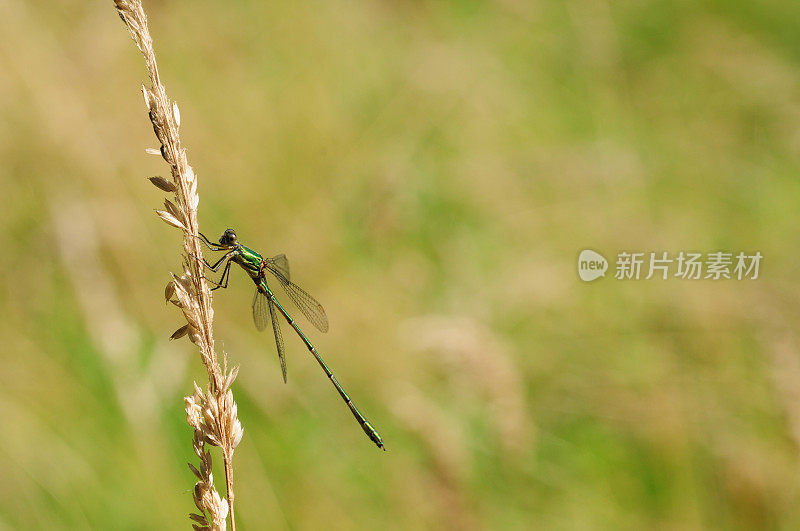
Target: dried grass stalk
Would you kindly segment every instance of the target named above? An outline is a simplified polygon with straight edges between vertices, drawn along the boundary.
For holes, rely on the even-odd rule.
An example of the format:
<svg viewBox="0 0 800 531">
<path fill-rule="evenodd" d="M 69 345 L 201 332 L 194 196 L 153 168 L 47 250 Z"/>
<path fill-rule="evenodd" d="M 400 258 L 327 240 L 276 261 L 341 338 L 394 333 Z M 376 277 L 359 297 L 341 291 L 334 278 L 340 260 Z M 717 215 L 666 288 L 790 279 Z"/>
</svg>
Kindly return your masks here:
<svg viewBox="0 0 800 531">
<path fill-rule="evenodd" d="M 232 457 L 243 433 L 230 387 L 238 373 L 238 366 L 229 371 L 226 358 L 221 368 L 214 348 L 212 299 L 199 262 L 202 252 L 198 237 L 197 207 L 199 203 L 196 175 L 189 164 L 179 138 L 180 114 L 176 103 L 170 101 L 160 79 L 146 16 L 140 0 L 114 0 L 117 10 L 145 60 L 151 84 L 150 88 L 142 86 L 144 99 L 155 134 L 161 145 L 159 149 L 148 149 L 147 153 L 160 154 L 170 167 L 171 180 L 160 177 L 150 177 L 151 182 L 162 191 L 175 194 L 173 201 L 165 200 L 165 210 L 156 210 L 157 215 L 168 224 L 183 231 L 183 250 L 184 272 L 179 276 L 174 274 L 165 291 L 165 298 L 181 309 L 186 322 L 171 335 L 174 340 L 186 335 L 199 349 L 209 380 L 204 392 L 195 382 L 194 395 L 184 398 L 188 422 L 194 430 L 193 447 L 200 461 L 200 468 L 189 465 L 198 480 L 194 490 L 194 500 L 199 513 L 189 514 L 194 529 L 226 530 L 226 518 L 230 514 L 231 529 L 235 531 Z M 221 448 L 226 476 L 227 501 L 214 488 L 210 452 L 205 449 L 206 445 L 217 446 Z"/>
</svg>

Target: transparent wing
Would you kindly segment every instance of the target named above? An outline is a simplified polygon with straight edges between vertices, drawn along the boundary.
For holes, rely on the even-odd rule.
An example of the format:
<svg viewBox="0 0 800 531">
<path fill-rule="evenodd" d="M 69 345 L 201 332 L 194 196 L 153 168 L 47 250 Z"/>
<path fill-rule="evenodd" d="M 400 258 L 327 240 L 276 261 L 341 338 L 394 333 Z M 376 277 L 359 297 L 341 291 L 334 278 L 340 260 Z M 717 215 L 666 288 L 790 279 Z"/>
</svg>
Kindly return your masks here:
<svg viewBox="0 0 800 531">
<path fill-rule="evenodd" d="M 269 309 L 272 322 L 275 339 L 284 382 L 285 384 L 287 381 L 287 374 L 284 344 L 280 327 L 280 323 L 277 317 L 274 303 L 269 300 Z"/>
<path fill-rule="evenodd" d="M 301 288 L 289 280 L 277 266 L 273 262 L 267 261 L 266 267 L 276 278 L 282 286 L 290 298 L 303 314 L 316 328 L 322 332 L 327 332 L 329 328 L 328 320 L 323 306 L 315 299 Z"/>
<path fill-rule="evenodd" d="M 287 376 L 285 356 L 285 348 L 279 321 L 273 304 L 266 295 L 263 294 L 257 289 L 255 293 L 252 305 L 254 322 L 256 327 L 259 331 L 263 331 L 267 326 L 268 321 L 272 321 L 273 330 L 284 382 L 287 382 Z"/>
<path fill-rule="evenodd" d="M 267 257 L 266 262 L 280 272 L 286 280 L 290 280 L 290 273 L 288 260 L 285 254 L 280 254 L 268 259 Z"/>
<path fill-rule="evenodd" d="M 269 302 L 268 298 L 257 289 L 256 290 L 252 304 L 252 310 L 254 322 L 257 330 L 262 331 L 266 328 L 270 318 L 269 313 L 269 307 L 268 309 Z"/>
</svg>

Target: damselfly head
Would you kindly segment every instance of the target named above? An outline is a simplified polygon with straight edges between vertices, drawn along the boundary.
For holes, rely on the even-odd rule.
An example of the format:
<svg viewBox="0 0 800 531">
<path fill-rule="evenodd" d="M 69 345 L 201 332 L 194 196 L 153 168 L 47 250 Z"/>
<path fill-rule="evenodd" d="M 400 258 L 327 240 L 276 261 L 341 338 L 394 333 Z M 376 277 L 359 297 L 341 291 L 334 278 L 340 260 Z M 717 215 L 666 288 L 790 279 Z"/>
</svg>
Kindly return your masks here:
<svg viewBox="0 0 800 531">
<path fill-rule="evenodd" d="M 220 245 L 227 246 L 233 246 L 237 244 L 237 237 L 235 231 L 232 229 L 226 229 L 222 235 L 219 240 Z"/>
</svg>

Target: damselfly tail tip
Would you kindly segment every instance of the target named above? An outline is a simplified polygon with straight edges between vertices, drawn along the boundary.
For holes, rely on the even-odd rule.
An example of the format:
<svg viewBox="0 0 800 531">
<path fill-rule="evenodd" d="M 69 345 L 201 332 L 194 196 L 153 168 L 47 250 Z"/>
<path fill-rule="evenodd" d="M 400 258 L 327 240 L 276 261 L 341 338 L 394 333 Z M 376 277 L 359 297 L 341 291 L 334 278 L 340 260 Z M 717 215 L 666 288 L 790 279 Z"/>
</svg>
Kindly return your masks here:
<svg viewBox="0 0 800 531">
<path fill-rule="evenodd" d="M 386 448 L 383 442 L 382 438 L 379 437 L 381 436 L 377 436 L 377 438 L 371 437 L 373 441 L 381 450 L 386 451 Z"/>
</svg>

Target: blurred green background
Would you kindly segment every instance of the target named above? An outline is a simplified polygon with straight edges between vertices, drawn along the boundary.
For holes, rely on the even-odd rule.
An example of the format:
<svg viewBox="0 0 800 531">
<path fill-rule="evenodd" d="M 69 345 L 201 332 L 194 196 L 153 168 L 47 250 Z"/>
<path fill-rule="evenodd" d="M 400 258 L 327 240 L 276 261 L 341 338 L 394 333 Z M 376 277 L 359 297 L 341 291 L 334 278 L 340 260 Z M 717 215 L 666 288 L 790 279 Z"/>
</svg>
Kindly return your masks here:
<svg viewBox="0 0 800 531">
<path fill-rule="evenodd" d="M 390 451 L 381 453 L 365 437 L 303 346 L 287 330 L 289 383 L 283 385 L 271 336 L 255 332 L 250 315 L 252 283 L 235 270 L 228 291 L 215 293 L 217 342 L 242 369 L 234 389 L 246 434 L 235 455 L 237 520 L 242 529 L 619 529 L 797 529 L 800 524 L 800 347 L 797 274 L 800 213 L 800 3 L 783 0 L 567 1 L 161 1 L 145 2 L 166 88 L 181 107 L 183 140 L 199 179 L 201 228 L 210 236 L 234 226 L 243 241 L 269 255 L 287 253 L 295 279 L 326 305 L 331 333 L 310 335 L 358 404 L 381 432 Z M 163 196 L 144 177 L 167 173 L 163 160 L 143 152 L 156 144 L 138 86 L 146 79 L 143 62 L 109 1 L 0 0 L 0 422 L 0 529 L 187 529 L 193 477 L 185 463 L 194 460 L 181 398 L 206 377 L 196 350 L 187 340 L 167 341 L 182 317 L 161 298 L 170 271 L 180 271 L 180 235 L 153 215 Z M 765 256 L 758 281 L 579 281 L 576 271 L 577 252 L 588 246 L 613 258 L 618 251 L 759 251 Z"/>
</svg>

